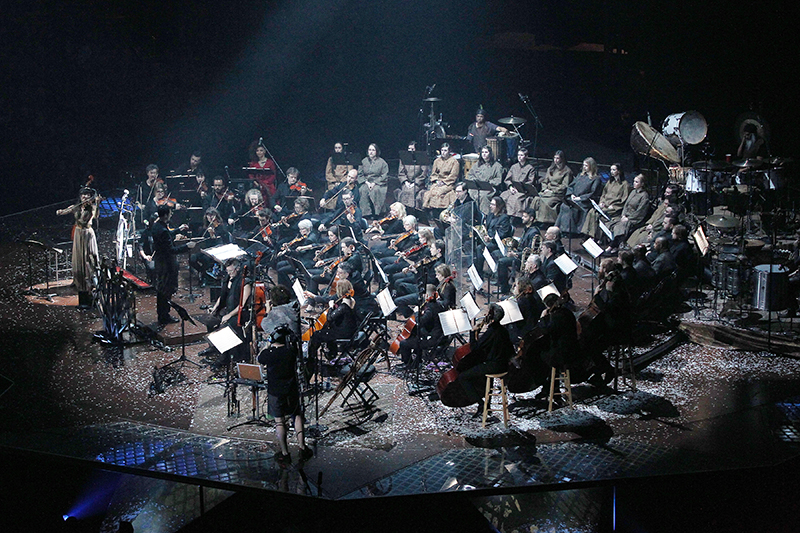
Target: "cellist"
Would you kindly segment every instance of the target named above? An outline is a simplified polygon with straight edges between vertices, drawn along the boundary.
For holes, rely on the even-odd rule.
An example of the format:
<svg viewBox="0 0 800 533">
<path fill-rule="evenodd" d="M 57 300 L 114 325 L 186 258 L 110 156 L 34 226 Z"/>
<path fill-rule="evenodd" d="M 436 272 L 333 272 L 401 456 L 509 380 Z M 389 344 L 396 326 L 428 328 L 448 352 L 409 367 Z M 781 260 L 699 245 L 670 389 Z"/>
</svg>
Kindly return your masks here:
<svg viewBox="0 0 800 533">
<path fill-rule="evenodd" d="M 337 299 L 328 301 L 327 321 L 321 330 L 315 332 L 311 337 L 308 347 L 309 362 L 316 361 L 319 348 L 324 342 L 328 347 L 327 356 L 328 360 L 335 358 L 337 354 L 336 339 L 350 339 L 356 334 L 359 323 L 359 319 L 356 313 L 353 286 L 348 280 L 342 280 L 337 283 L 336 290 Z"/>
<path fill-rule="evenodd" d="M 427 284 L 424 303 L 417 314 L 416 327 L 408 338 L 400 341 L 399 352 L 402 362 L 409 367 L 416 367 L 422 359 L 422 355 L 414 356 L 415 352 L 425 351 L 438 345 L 442 340 L 444 336 L 438 314 L 446 310 L 436 296 L 436 287 L 432 284 Z"/>
</svg>

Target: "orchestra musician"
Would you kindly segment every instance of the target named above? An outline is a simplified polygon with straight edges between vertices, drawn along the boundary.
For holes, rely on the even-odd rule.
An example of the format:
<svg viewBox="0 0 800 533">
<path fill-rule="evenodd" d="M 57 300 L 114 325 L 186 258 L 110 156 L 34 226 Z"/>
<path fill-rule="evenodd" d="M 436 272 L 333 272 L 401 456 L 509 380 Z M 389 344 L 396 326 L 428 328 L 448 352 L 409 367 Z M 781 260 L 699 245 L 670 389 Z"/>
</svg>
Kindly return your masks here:
<svg viewBox="0 0 800 533">
<path fill-rule="evenodd" d="M 141 188 L 147 192 L 147 196 L 143 200 L 145 205 L 153 197 L 155 185 L 158 183 L 163 183 L 164 181 L 159 175 L 159 167 L 154 164 L 147 165 L 145 170 L 147 178 Z"/>
<path fill-rule="evenodd" d="M 611 164 L 610 171 L 610 178 L 603 188 L 602 193 L 597 203 L 606 215 L 613 220 L 619 217 L 629 196 L 631 189 L 629 184 L 625 178 L 619 163 Z M 587 212 L 584 223 L 581 229 L 582 233 L 596 240 L 601 240 L 604 234 L 599 227 L 599 223 L 602 216 L 596 209 L 592 208 Z M 607 225 L 611 221 L 603 221 Z"/>
<path fill-rule="evenodd" d="M 272 199 L 275 212 L 279 213 L 290 210 L 293 204 L 294 200 L 301 196 L 307 196 L 311 192 L 308 188 L 305 183 L 299 181 L 299 170 L 294 167 L 290 167 L 286 173 L 286 182 L 283 182 L 278 185 L 274 196 Z"/>
<path fill-rule="evenodd" d="M 495 136 L 499 132 L 505 134 L 508 130 L 486 120 L 486 110 L 481 106 L 475 111 L 475 121 L 468 126 L 467 139 L 471 141 L 475 152 L 479 152 L 487 144 L 486 138 Z"/>
<path fill-rule="evenodd" d="M 565 294 L 568 288 L 568 282 L 567 277 L 554 261 L 558 256 L 556 243 L 552 241 L 545 241 L 542 246 L 542 270 L 546 278 L 555 285 L 560 294 Z"/>
<path fill-rule="evenodd" d="M 505 177 L 504 182 L 507 188 L 501 195 L 507 206 L 507 213 L 511 216 L 519 218 L 523 216 L 524 211 L 533 200 L 526 193 L 518 191 L 513 183 L 521 183 L 536 186 L 536 180 L 535 169 L 528 161 L 528 149 L 522 148 L 517 151 L 517 162 L 512 165 Z"/>
<path fill-rule="evenodd" d="M 182 205 L 178 203 L 173 199 L 168 197 L 167 185 L 163 182 L 160 181 L 155 184 L 153 191 L 153 196 L 147 201 L 142 210 L 143 216 L 143 220 L 152 223 L 157 216 L 157 210 L 160 205 L 167 205 L 174 209 L 183 209 Z"/>
<path fill-rule="evenodd" d="M 471 357 L 480 362 L 459 374 L 457 380 L 462 386 L 467 398 L 470 403 L 477 403 L 482 401 L 486 374 L 502 373 L 507 371 L 509 362 L 514 355 L 515 351 L 508 332 L 500 323 L 505 314 L 503 308 L 499 305 L 494 303 L 490 305 L 484 321 L 488 326 L 485 332 L 481 334 L 471 351 Z M 477 414 L 482 412 L 480 405 Z"/>
<path fill-rule="evenodd" d="M 329 310 L 327 314 L 327 320 L 323 328 L 313 333 L 309 342 L 308 349 L 309 362 L 316 361 L 319 348 L 324 344 L 328 345 L 327 356 L 329 361 L 338 355 L 336 340 L 354 338 L 360 321 L 355 309 L 356 304 L 353 287 L 350 281 L 343 279 L 337 283 L 335 294 L 336 298 L 328 301 Z"/>
<path fill-rule="evenodd" d="M 315 295 L 308 291 L 304 291 L 309 303 L 309 308 L 312 305 L 328 305 L 327 302 L 336 298 L 336 288 L 341 280 L 347 280 L 351 283 L 356 303 L 355 309 L 359 316 L 359 319 L 363 318 L 366 314 L 377 310 L 377 305 L 369 290 L 360 270 L 359 270 L 355 261 L 351 262 L 344 261 L 338 265 L 336 272 L 331 283 L 332 291 L 329 286 L 328 295 Z M 346 239 L 342 239 L 342 245 L 344 248 Z"/>
<path fill-rule="evenodd" d="M 233 225 L 233 217 L 236 211 L 236 199 L 234 193 L 228 189 L 226 179 L 218 175 L 213 178 L 212 194 L 208 195 L 203 205 L 206 210 L 211 207 L 216 209 L 227 223 Z"/>
<path fill-rule="evenodd" d="M 438 284 L 437 289 L 437 293 L 442 305 L 446 309 L 454 309 L 457 307 L 456 302 L 456 296 L 457 294 L 455 286 L 453 282 L 454 275 L 449 265 L 443 263 L 435 266 L 435 273 Z"/>
<path fill-rule="evenodd" d="M 397 258 L 418 244 L 417 227 L 417 219 L 412 215 L 407 215 L 402 219 L 403 227 L 403 232 L 390 240 L 386 248 L 378 246 L 372 248 L 373 254 L 380 260 L 382 267 L 387 266 L 396 262 Z"/>
<path fill-rule="evenodd" d="M 597 172 L 597 165 L 594 159 L 590 157 L 583 161 L 581 173 L 567 186 L 564 200 L 559 209 L 559 213 L 555 223 L 564 234 L 577 234 L 581 232 L 588 211 L 592 210 L 591 200 L 597 200 L 601 192 L 601 181 Z"/>
<path fill-rule="evenodd" d="M 443 143 L 440 148 L 440 155 L 434 161 L 430 177 L 430 186 L 423 196 L 423 208 L 428 209 L 443 209 L 452 205 L 455 199 L 454 186 L 458 178 L 460 170 L 460 163 L 450 152 L 450 147 L 448 143 Z"/>
<path fill-rule="evenodd" d="M 439 315 L 446 310 L 436 295 L 436 286 L 428 283 L 425 288 L 425 299 L 421 307 L 416 313 L 416 325 L 409 337 L 400 341 L 398 351 L 402 362 L 410 368 L 415 368 L 422 360 L 422 353 L 443 343 L 444 336 Z"/>
<path fill-rule="evenodd" d="M 535 238 L 541 237 L 539 229 L 534 225 L 535 213 L 532 208 L 527 208 L 522 212 L 523 232 L 516 250 L 508 246 L 506 255 L 497 259 L 497 269 L 498 287 L 501 294 L 508 294 L 510 288 L 509 283 L 510 272 L 515 272 L 521 269 L 521 251 L 529 250 L 532 254 L 536 254 L 538 250 L 532 250 L 533 243 Z"/>
<path fill-rule="evenodd" d="M 551 293 L 546 296 L 543 303 L 545 307 L 537 326 L 542 332 L 546 340 L 544 349 L 540 352 L 539 357 L 543 365 L 540 371 L 535 373 L 544 378 L 542 385 L 542 391 L 537 395 L 537 399 L 549 397 L 550 368 L 554 367 L 560 370 L 568 369 L 577 364 L 579 358 L 584 357 L 580 348 L 578 338 L 577 321 L 574 314 L 565 305 L 564 300 Z"/>
<path fill-rule="evenodd" d="M 363 241 L 363 234 L 366 224 L 363 219 L 361 211 L 356 202 L 352 190 L 345 190 L 341 195 L 342 206 L 338 207 L 328 216 L 323 217 L 322 221 L 319 227 L 319 231 L 326 231 L 326 227 L 335 222 L 341 228 L 350 228 L 358 241 Z M 345 230 L 347 234 L 350 231 Z"/>
<path fill-rule="evenodd" d="M 518 305 L 523 319 L 508 325 L 509 333 L 512 339 L 515 344 L 529 332 L 534 329 L 545 308 L 544 304 L 535 291 L 531 278 L 522 275 L 515 283 L 513 290 L 513 295 Z M 544 284 L 547 283 L 545 279 Z"/>
<path fill-rule="evenodd" d="M 430 255 L 429 245 L 434 239 L 433 231 L 428 228 L 424 228 L 417 233 L 417 241 L 415 245 L 396 255 L 394 259 L 391 256 L 380 260 L 385 274 L 393 280 L 393 284 L 397 281 L 396 276 L 401 273 L 406 266 L 412 265 Z"/>
<path fill-rule="evenodd" d="M 357 271 L 362 271 L 363 265 L 360 254 L 356 253 L 356 243 L 353 239 L 349 237 L 339 240 L 335 233 L 335 225 L 328 233 L 333 248 L 325 254 L 321 255 L 315 264 L 315 268 L 308 270 L 312 277 L 307 286 L 307 290 L 313 293 L 318 293 L 320 285 L 328 285 L 333 279 L 339 264 L 346 262 L 352 263 Z"/>
<path fill-rule="evenodd" d="M 559 150 L 554 154 L 553 162 L 539 182 L 539 193 L 533 200 L 531 206 L 536 212 L 536 222 L 542 224 L 554 224 L 558 214 L 557 210 L 565 196 L 566 190 L 573 178 L 572 170 L 566 165 L 566 158 L 563 151 Z"/>
<path fill-rule="evenodd" d="M 350 170 L 354 170 L 353 165 L 347 164 L 335 164 L 334 157 L 341 157 L 332 154 L 328 159 L 325 173 L 327 185 L 327 191 L 331 190 L 344 181 Z M 334 145 L 334 154 L 344 154 L 344 145 L 340 142 L 336 142 Z"/>
<path fill-rule="evenodd" d="M 478 204 L 481 212 L 486 213 L 489 211 L 489 204 L 490 200 L 494 195 L 502 182 L 503 176 L 503 169 L 499 162 L 497 162 L 491 148 L 487 145 L 480 148 L 480 156 L 478 162 L 470 169 L 467 179 L 475 181 L 480 181 L 488 183 L 494 187 L 494 191 L 474 190 L 470 191 L 470 195 Z"/>
<path fill-rule="evenodd" d="M 276 193 L 276 166 L 273 160 L 267 157 L 267 150 L 260 140 L 252 143 L 249 150 L 250 156 L 249 168 L 253 168 L 260 169 L 260 171 L 249 174 L 249 179 L 253 180 L 255 186 L 260 188 L 265 198 L 271 198 Z"/>
<path fill-rule="evenodd" d="M 281 236 L 281 244 L 288 242 L 298 235 L 300 221 L 305 221 L 312 222 L 312 218 L 309 209 L 309 203 L 307 199 L 303 198 L 298 198 L 294 200 L 294 208 L 293 213 L 287 213 L 277 212 L 273 213 L 273 227 L 278 231 Z"/>
<path fill-rule="evenodd" d="M 215 303 L 208 311 L 211 316 L 204 321 L 209 332 L 225 327 L 229 327 L 236 333 L 239 338 L 244 338 L 244 331 L 239 322 L 239 315 L 246 316 L 248 309 L 252 287 L 244 277 L 241 262 L 236 258 L 230 258 L 225 263 L 226 274 L 221 287 L 221 292 Z M 248 343 L 243 343 L 221 354 L 217 358 L 211 365 L 212 370 L 219 370 L 228 365 L 231 361 L 238 362 L 245 362 L 249 355 Z M 217 351 L 210 347 L 213 352 Z"/>
<path fill-rule="evenodd" d="M 202 158 L 202 152 L 198 149 L 193 151 L 190 157 L 189 163 L 186 174 L 195 178 L 197 187 L 200 187 L 205 181 L 205 172 L 201 164 Z"/>
<path fill-rule="evenodd" d="M 404 268 L 404 275 L 397 275 L 392 284 L 394 301 L 398 308 L 398 312 L 406 317 L 411 316 L 411 306 L 420 304 L 420 299 L 418 286 L 430 284 L 438 284 L 436 268 L 444 263 L 443 257 L 445 246 L 444 241 L 436 240 L 430 243 L 428 256 L 414 264 Z"/>
<path fill-rule="evenodd" d="M 279 257 L 283 255 L 289 255 L 296 260 L 300 261 L 306 269 L 313 268 L 315 263 L 314 256 L 315 252 L 314 245 L 318 244 L 318 238 L 317 234 L 313 232 L 313 223 L 307 219 L 303 219 L 297 225 L 298 231 L 297 236 L 293 239 L 285 240 L 280 246 L 280 250 L 276 259 L 275 269 L 278 275 L 278 282 L 280 285 L 291 286 L 291 282 L 289 276 L 296 274 L 296 265 L 291 261 Z"/>
<path fill-rule="evenodd" d="M 385 212 L 385 204 L 387 192 L 388 166 L 385 160 L 380 157 L 380 149 L 375 143 L 368 145 L 367 156 L 362 161 L 358 171 L 358 181 L 361 195 L 359 207 L 365 217 L 376 217 Z"/>
<path fill-rule="evenodd" d="M 398 169 L 398 176 L 401 187 L 395 191 L 397 200 L 409 207 L 416 208 L 421 208 L 423 204 L 423 196 L 426 191 L 426 182 L 430 169 L 427 165 L 414 165 L 406 166 L 400 159 Z M 409 141 L 408 148 L 408 152 L 416 152 L 417 145 L 416 141 Z"/>
<path fill-rule="evenodd" d="M 320 209 L 339 209 L 343 206 L 343 201 L 341 197 L 345 189 L 349 190 L 352 194 L 356 206 L 360 205 L 361 194 L 358 182 L 358 169 L 352 169 L 347 172 L 343 181 L 324 193 L 319 203 Z M 333 200 L 335 196 L 335 203 Z"/>
<path fill-rule="evenodd" d="M 96 236 L 92 225 L 98 214 L 99 197 L 94 189 L 84 187 L 80 190 L 78 203 L 66 208 L 57 210 L 56 214 L 60 216 L 74 214 L 72 257 L 72 264 L 73 284 L 78 292 L 78 309 L 91 309 L 93 301 L 91 292 L 96 285 L 99 266 L 99 254 Z"/>
<path fill-rule="evenodd" d="M 206 239 L 212 239 L 219 244 L 226 244 L 231 242 L 232 238 L 228 227 L 223 220 L 219 212 L 211 206 L 206 210 L 202 237 Z M 193 268 L 198 272 L 201 280 L 201 286 L 205 286 L 210 276 L 210 271 L 213 267 L 214 261 L 211 257 L 201 251 L 190 255 L 189 264 Z"/>
<path fill-rule="evenodd" d="M 484 249 L 488 250 L 496 262 L 500 257 L 500 253 L 495 239 L 495 235 L 499 236 L 500 240 L 513 236 L 513 227 L 511 224 L 510 218 L 505 212 L 505 203 L 501 197 L 495 197 L 489 202 L 490 213 L 485 217 L 484 225 L 487 237 L 485 241 L 479 243 L 473 258 L 473 262 L 479 274 L 483 275 L 483 270 L 485 263 L 485 259 L 483 255 Z M 506 287 L 506 294 L 508 291 L 508 287 Z"/>
<path fill-rule="evenodd" d="M 643 175 L 639 174 L 634 178 L 633 187 L 627 198 L 619 216 L 613 217 L 607 224 L 609 228 L 612 232 L 613 238 L 605 251 L 608 255 L 612 255 L 616 253 L 621 243 L 625 241 L 634 230 L 643 223 L 650 207 L 649 196 L 645 188 L 645 179 Z"/>
<path fill-rule="evenodd" d="M 152 226 L 153 250 L 153 256 L 155 275 L 155 286 L 157 294 L 156 303 L 158 322 L 160 326 L 172 323 L 178 322 L 178 319 L 170 315 L 170 299 L 177 290 L 178 286 L 178 264 L 177 255 L 195 247 L 193 242 L 176 246 L 174 242 L 185 238 L 180 232 L 187 230 L 188 226 L 184 224 L 174 231 L 168 226 L 173 210 L 167 205 L 160 205 L 157 211 L 158 217 Z"/>
<path fill-rule="evenodd" d="M 667 210 L 678 203 L 678 185 L 670 182 L 666 187 L 662 201 L 643 226 L 633 231 L 628 238 L 627 244 L 632 250 L 636 245 L 644 243 L 655 233 L 661 230 L 664 218 L 667 214 Z"/>
</svg>

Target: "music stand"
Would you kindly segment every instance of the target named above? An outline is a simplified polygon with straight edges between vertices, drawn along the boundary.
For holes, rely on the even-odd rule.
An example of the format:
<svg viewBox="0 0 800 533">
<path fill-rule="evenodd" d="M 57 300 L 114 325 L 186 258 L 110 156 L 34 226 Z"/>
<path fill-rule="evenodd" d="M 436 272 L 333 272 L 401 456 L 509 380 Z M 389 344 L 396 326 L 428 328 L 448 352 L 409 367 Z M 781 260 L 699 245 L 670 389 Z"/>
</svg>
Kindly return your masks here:
<svg viewBox="0 0 800 533">
<path fill-rule="evenodd" d="M 233 380 L 235 385 L 242 385 L 250 387 L 251 391 L 252 405 L 252 413 L 250 418 L 244 422 L 232 425 L 226 429 L 229 431 L 242 426 L 253 425 L 264 427 L 270 427 L 272 424 L 263 412 L 260 412 L 259 391 L 267 388 L 264 378 L 265 378 L 261 365 L 257 364 L 237 363 L 237 378 Z"/>
<path fill-rule="evenodd" d="M 594 281 L 596 270 L 596 261 L 597 257 L 601 256 L 603 252 L 602 248 L 590 237 L 582 243 L 583 248 L 589 253 L 592 258 L 592 271 L 590 275 L 591 279 L 591 294 L 594 295 Z"/>
<path fill-rule="evenodd" d="M 183 307 L 169 299 L 168 303 L 179 315 L 181 322 L 181 356 L 176 360 L 166 364 L 163 368 L 175 366 L 180 370 L 182 370 L 186 363 L 196 366 L 201 369 L 202 365 L 188 359 L 185 354 L 185 323 L 188 321 L 196 326 L 196 324 L 184 307 Z"/>
<path fill-rule="evenodd" d="M 466 189 L 471 190 L 475 190 L 479 191 L 490 192 L 494 191 L 494 187 L 489 183 L 484 181 L 472 180 L 464 180 L 464 184 Z"/>
</svg>

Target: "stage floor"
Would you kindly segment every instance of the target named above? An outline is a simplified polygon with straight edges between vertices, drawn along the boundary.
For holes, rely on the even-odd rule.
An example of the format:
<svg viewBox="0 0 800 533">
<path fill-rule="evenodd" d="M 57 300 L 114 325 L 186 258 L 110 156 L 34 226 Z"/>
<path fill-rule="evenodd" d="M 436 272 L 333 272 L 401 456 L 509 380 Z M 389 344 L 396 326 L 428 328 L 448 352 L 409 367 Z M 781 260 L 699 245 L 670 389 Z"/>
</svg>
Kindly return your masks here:
<svg viewBox="0 0 800 533">
<path fill-rule="evenodd" d="M 382 359 L 371 384 L 379 396 L 372 410 L 353 412 L 336 404 L 319 421 L 318 431 L 310 441 L 316 455 L 304 464 L 283 468 L 271 459 L 277 448 L 273 426 L 228 427 L 247 420 L 251 409 L 250 391 L 239 387 L 240 416 L 229 418 L 224 387 L 209 381 L 210 370 L 186 366 L 185 381 L 153 395 L 153 369 L 180 357 L 180 324 L 170 325 L 159 335 L 164 344 L 141 342 L 122 350 L 92 341 L 92 335 L 103 328 L 97 314 L 61 305 L 44 305 L 21 295 L 27 285 L 26 247 L 5 243 L 1 255 L 3 277 L 0 286 L 0 320 L 5 364 L 0 372 L 0 445 L 8 449 L 74 458 L 130 473 L 221 489 L 274 491 L 330 500 L 474 491 L 476 495 L 583 487 L 618 479 L 778 465 L 800 453 L 800 362 L 794 356 L 705 346 L 684 342 L 652 362 L 638 375 L 638 390 L 615 392 L 586 385 L 574 386 L 575 407 L 547 412 L 547 402 L 534 399 L 534 393 L 512 395 L 510 427 L 494 416 L 485 430 L 471 410 L 443 407 L 435 392 L 435 383 L 444 368 L 432 367 L 422 372 L 420 382 L 407 380 L 394 359 L 390 370 Z M 143 326 L 154 325 L 154 294 L 140 291 L 137 295 L 138 320 Z M 210 295 L 206 287 L 192 303 L 184 290 L 179 294 L 191 313 L 200 314 Z M 576 276 L 577 303 L 585 305 L 589 281 Z M 192 362 L 207 343 L 198 340 L 185 348 Z M 655 332 L 647 349 L 671 339 L 671 332 Z M 308 424 L 316 423 L 313 403 L 307 411 Z M 332 391 L 320 395 L 320 408 L 329 401 Z M 290 434 L 290 448 L 296 461 L 297 448 Z M 203 331 L 192 329 L 190 333 L 199 339 Z M 683 318 L 695 320 L 691 311 Z"/>
</svg>

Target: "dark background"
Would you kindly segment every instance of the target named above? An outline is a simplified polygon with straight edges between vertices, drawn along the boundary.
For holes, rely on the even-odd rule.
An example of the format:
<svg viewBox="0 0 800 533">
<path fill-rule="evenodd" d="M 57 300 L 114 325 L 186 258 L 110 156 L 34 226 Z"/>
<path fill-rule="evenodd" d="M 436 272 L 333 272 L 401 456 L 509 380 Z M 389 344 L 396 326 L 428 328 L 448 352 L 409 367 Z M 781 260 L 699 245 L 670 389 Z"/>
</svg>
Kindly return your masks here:
<svg viewBox="0 0 800 533">
<path fill-rule="evenodd" d="M 342 140 L 363 155 L 369 142 L 377 142 L 390 160 L 417 134 L 418 114 L 425 87 L 433 84 L 450 134 L 463 135 L 479 103 L 488 109 L 490 121 L 508 115 L 531 117 L 517 95 L 527 94 L 543 125 L 536 155 L 548 156 L 554 148 L 565 148 L 571 161 L 592 155 L 608 165 L 605 154 L 628 153 L 631 124 L 650 115 L 656 127 L 669 114 L 695 109 L 709 122 L 709 137 L 719 158 L 735 149 L 734 126 L 738 114 L 751 109 L 761 112 L 771 127 L 773 154 L 795 156 L 798 146 L 794 75 L 798 62 L 797 9 L 793 3 L 741 1 L 719 7 L 717 3 L 544 0 L 444 0 L 440 2 L 337 0 L 211 2 L 206 0 L 38 1 L 15 2 L 5 10 L 0 37 L 0 62 L 3 74 L 0 215 L 76 197 L 78 186 L 92 173 L 100 190 L 133 185 L 144 177 L 144 165 L 155 162 L 165 171 L 184 169 L 192 150 L 199 147 L 213 173 L 228 164 L 232 175 L 248 161 L 247 145 L 261 137 L 283 169 L 296 165 L 307 182 L 322 175 L 332 143 Z M 602 44 L 605 52 L 579 52 L 566 50 L 580 43 Z M 533 122 L 528 122 L 522 133 L 532 138 Z M 526 50 L 521 42 L 552 49 Z"/>
</svg>

